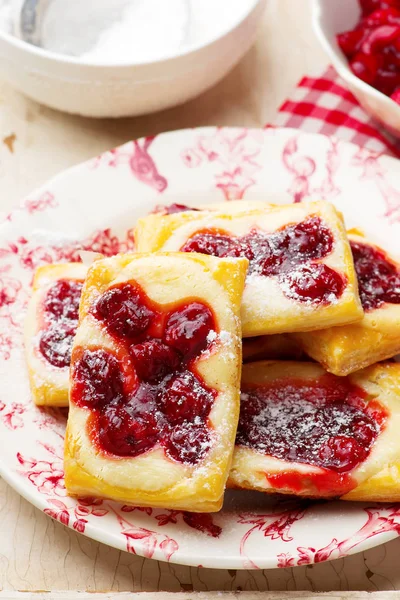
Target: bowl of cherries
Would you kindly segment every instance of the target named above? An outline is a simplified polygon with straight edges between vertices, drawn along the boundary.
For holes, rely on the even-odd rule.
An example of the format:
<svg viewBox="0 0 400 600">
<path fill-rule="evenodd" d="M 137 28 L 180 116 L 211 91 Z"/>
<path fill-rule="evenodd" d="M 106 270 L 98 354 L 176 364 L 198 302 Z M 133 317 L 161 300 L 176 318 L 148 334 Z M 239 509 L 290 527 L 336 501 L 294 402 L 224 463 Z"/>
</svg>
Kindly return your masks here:
<svg viewBox="0 0 400 600">
<path fill-rule="evenodd" d="M 400 136 L 400 0 L 313 0 L 313 17 L 314 29 L 337 71 L 364 109 L 397 136 Z"/>
</svg>

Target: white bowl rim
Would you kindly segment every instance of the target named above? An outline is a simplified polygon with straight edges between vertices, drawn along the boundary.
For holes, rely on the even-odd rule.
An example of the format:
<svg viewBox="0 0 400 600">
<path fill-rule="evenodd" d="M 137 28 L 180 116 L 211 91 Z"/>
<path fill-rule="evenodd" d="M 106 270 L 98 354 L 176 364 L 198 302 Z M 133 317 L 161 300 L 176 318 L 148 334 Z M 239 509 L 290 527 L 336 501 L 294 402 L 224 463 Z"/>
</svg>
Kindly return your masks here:
<svg viewBox="0 0 400 600">
<path fill-rule="evenodd" d="M 19 50 L 56 64 L 61 63 L 66 64 L 71 66 L 75 65 L 80 67 L 84 66 L 93 70 L 123 68 L 160 64 L 171 60 L 184 57 L 197 52 L 211 45 L 217 41 L 223 38 L 236 29 L 251 14 L 258 4 L 263 4 L 266 0 L 248 0 L 249 4 L 248 9 L 229 26 L 227 26 L 208 40 L 194 45 L 181 52 L 175 52 L 158 59 L 139 61 L 122 61 L 111 63 L 94 63 L 80 59 L 80 58 L 49 51 L 24 41 L 9 33 L 0 30 L 0 39 Z"/>
<path fill-rule="evenodd" d="M 312 22 L 314 31 L 319 41 L 327 53 L 339 74 L 346 80 L 366 94 L 374 97 L 380 102 L 386 104 L 388 108 L 400 110 L 400 106 L 390 98 L 375 88 L 366 83 L 353 74 L 346 61 L 344 55 L 342 56 L 339 48 L 334 48 L 326 36 L 321 24 L 322 4 L 324 0 L 311 0 Z"/>
</svg>

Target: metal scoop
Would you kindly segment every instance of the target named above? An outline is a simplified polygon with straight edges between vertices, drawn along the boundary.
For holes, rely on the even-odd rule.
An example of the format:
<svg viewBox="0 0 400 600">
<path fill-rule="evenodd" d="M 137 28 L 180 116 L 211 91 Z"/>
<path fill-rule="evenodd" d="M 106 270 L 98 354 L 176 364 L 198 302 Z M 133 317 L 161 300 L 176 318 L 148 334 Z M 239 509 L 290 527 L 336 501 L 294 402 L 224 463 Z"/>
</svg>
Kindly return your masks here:
<svg viewBox="0 0 400 600">
<path fill-rule="evenodd" d="M 41 46 L 41 27 L 44 16 L 45 13 L 51 0 L 24 0 L 21 7 L 19 14 L 16 19 L 15 26 L 15 35 L 25 41 L 36 46 Z"/>
</svg>

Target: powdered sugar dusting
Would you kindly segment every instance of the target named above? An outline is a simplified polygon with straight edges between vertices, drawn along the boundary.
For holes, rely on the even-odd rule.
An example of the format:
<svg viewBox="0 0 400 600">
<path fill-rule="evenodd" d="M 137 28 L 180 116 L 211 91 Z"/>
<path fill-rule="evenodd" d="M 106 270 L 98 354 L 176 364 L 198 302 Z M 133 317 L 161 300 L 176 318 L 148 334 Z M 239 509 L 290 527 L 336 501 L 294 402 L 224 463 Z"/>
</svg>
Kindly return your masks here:
<svg viewBox="0 0 400 600">
<path fill-rule="evenodd" d="M 282 381 L 254 390 L 243 391 L 241 397 L 241 414 L 236 444 L 254 447 L 258 451 L 287 461 L 302 462 L 331 469 L 338 472 L 347 472 L 367 457 L 381 427 L 373 416 L 364 400 L 364 392 L 351 384 L 347 379 L 331 376 L 310 383 L 302 382 L 293 383 Z"/>
</svg>

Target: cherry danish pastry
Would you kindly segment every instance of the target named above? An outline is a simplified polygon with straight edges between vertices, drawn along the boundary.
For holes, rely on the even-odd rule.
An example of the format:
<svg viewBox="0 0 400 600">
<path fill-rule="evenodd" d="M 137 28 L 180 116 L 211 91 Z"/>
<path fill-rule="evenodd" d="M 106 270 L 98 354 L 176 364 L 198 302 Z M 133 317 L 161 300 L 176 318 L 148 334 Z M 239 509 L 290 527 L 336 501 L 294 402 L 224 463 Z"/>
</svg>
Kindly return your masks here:
<svg viewBox="0 0 400 600">
<path fill-rule="evenodd" d="M 220 509 L 231 460 L 238 418 L 241 351 L 240 304 L 248 262 L 244 259 L 219 259 L 198 254 L 165 253 L 146 255 L 122 255 L 98 261 L 89 270 L 82 294 L 79 325 L 72 352 L 70 404 L 65 451 L 66 490 L 73 495 L 103 496 L 141 506 L 159 506 L 193 511 L 210 512 Z"/>
<path fill-rule="evenodd" d="M 69 373 L 72 345 L 78 323 L 79 305 L 83 282 L 86 276 L 87 269 L 83 264 L 77 263 L 46 265 L 37 269 L 33 283 L 33 293 L 29 304 L 25 327 L 25 345 L 30 382 L 34 402 L 38 405 L 56 406 L 63 407 L 68 407 Z"/>
<path fill-rule="evenodd" d="M 144 252 L 169 251 L 195 252 L 220 257 L 246 257 L 250 262 L 242 304 L 242 325 L 244 337 L 278 333 L 315 330 L 357 321 L 362 318 L 363 312 L 358 295 L 352 256 L 342 218 L 333 206 L 324 202 L 315 202 L 278 206 L 243 202 L 242 211 L 236 202 L 234 209 L 182 211 L 171 214 L 153 214 L 139 220 L 135 235 L 138 251 Z"/>
</svg>

